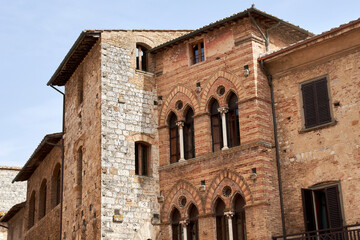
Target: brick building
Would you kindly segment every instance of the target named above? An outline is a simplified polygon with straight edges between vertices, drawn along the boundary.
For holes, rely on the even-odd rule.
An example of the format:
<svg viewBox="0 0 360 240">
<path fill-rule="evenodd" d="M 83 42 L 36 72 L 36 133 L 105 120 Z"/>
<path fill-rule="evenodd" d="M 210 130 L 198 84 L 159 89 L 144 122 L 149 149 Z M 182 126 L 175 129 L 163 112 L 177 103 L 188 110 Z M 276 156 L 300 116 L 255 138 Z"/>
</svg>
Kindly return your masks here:
<svg viewBox="0 0 360 240">
<path fill-rule="evenodd" d="M 307 235 L 297 233 L 306 231 L 329 236 L 348 231 L 359 234 L 357 226 L 349 227 L 359 221 L 359 174 L 360 151 L 359 146 L 360 40 L 360 19 L 316 36 L 298 27 L 256 9 L 252 8 L 194 31 L 184 30 L 87 30 L 82 33 L 49 82 L 50 87 L 65 86 L 64 103 L 64 134 L 56 142 L 64 147 L 62 160 L 60 147 L 47 150 L 41 163 L 32 168 L 26 165 L 23 169 L 28 177 L 14 180 L 28 180 L 28 193 L 24 211 L 24 237 L 30 239 L 93 239 L 222 239 L 239 240 L 270 239 L 287 233 L 304 240 Z M 60 205 L 51 205 L 53 188 L 41 182 L 54 176 L 54 166 L 62 178 Z M 41 204 L 45 191 L 47 205 Z"/>
</svg>

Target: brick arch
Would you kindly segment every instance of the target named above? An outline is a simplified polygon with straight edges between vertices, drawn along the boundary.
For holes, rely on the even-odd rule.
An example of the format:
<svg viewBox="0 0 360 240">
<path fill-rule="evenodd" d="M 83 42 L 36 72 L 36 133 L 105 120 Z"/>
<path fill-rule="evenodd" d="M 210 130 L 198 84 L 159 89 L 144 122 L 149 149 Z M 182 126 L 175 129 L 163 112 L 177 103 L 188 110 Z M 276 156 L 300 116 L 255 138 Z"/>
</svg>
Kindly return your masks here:
<svg viewBox="0 0 360 240">
<path fill-rule="evenodd" d="M 245 97 L 245 93 L 244 88 L 241 83 L 241 78 L 238 76 L 234 74 L 227 72 L 223 71 L 219 71 L 212 75 L 203 91 L 202 96 L 200 100 L 200 109 L 204 111 L 206 111 L 206 107 L 208 102 L 209 97 L 210 99 L 209 93 L 211 89 L 214 84 L 219 78 L 223 78 L 229 80 L 235 87 L 236 92 L 238 93 L 238 97 L 239 99 L 243 99 Z"/>
<path fill-rule="evenodd" d="M 163 218 L 168 219 L 169 219 L 170 214 L 169 210 L 173 211 L 172 210 L 177 204 L 174 203 L 174 198 L 178 192 L 183 190 L 189 193 L 192 197 L 192 199 L 188 199 L 188 202 L 193 202 L 198 208 L 199 210 L 200 206 L 204 206 L 203 204 L 203 200 L 202 200 L 198 191 L 194 185 L 193 185 L 189 182 L 185 180 L 179 180 L 170 190 L 165 198 L 164 203 L 162 207 L 162 209 L 163 215 L 162 213 Z"/>
<path fill-rule="evenodd" d="M 170 105 L 173 101 L 178 93 L 182 93 L 183 94 L 189 99 L 190 105 L 193 109 L 195 115 L 199 112 L 199 104 L 195 95 L 187 88 L 183 86 L 177 85 L 179 86 L 175 86 L 167 97 L 165 101 L 162 106 L 159 121 L 159 127 L 160 125 L 161 127 L 162 123 L 166 125 L 166 117 L 171 110 Z"/>
<path fill-rule="evenodd" d="M 211 211 L 212 207 L 213 201 L 216 197 L 215 191 L 217 190 L 218 186 L 224 179 L 228 179 L 238 185 L 241 191 L 243 196 L 246 203 L 253 203 L 253 197 L 249 187 L 245 179 L 240 175 L 236 172 L 229 169 L 224 169 L 214 178 L 210 184 L 205 198 L 206 200 L 205 204 L 205 208 L 207 211 Z"/>
</svg>

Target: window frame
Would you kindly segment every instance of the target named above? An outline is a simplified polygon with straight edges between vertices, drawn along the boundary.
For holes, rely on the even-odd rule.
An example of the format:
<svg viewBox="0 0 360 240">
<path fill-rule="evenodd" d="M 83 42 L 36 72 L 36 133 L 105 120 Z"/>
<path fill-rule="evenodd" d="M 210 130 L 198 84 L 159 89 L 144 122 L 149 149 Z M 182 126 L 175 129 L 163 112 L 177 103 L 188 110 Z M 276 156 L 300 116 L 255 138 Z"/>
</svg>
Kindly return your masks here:
<svg viewBox="0 0 360 240">
<path fill-rule="evenodd" d="M 302 127 L 299 133 L 302 133 L 310 131 L 329 126 L 335 125 L 337 123 L 334 119 L 332 104 L 332 96 L 330 90 L 331 90 L 330 85 L 329 76 L 327 75 L 323 75 L 318 77 L 307 80 L 299 83 L 298 85 L 300 101 L 300 108 L 302 124 Z M 303 86 L 310 84 L 314 84 L 317 82 L 323 81 L 321 80 L 326 80 L 326 84 L 328 99 L 328 104 L 330 119 L 328 122 L 322 123 L 316 123 L 316 125 L 312 126 L 306 127 L 306 119 L 304 107 Z M 319 114 L 317 110 L 316 114 Z M 317 99 L 317 94 L 316 97 Z M 319 106 L 314 106 L 317 107 Z"/>
<path fill-rule="evenodd" d="M 137 141 L 136 143 L 135 141 L 135 175 L 140 176 L 150 176 L 150 171 L 151 151 L 151 145 L 145 142 L 141 141 Z M 146 149 L 146 154 L 144 155 L 144 154 L 143 150 Z M 146 168 L 143 167 L 144 163 L 145 162 Z M 145 155 L 145 161 L 144 160 L 143 156 L 144 157 Z M 140 151 L 140 155 L 139 157 L 139 153 Z M 140 158 L 141 156 L 141 160 Z M 145 173 L 144 171 L 145 169 Z"/>
<path fill-rule="evenodd" d="M 180 139 L 178 125 L 177 127 L 176 123 L 178 120 L 178 119 L 175 113 L 171 113 L 168 124 L 169 133 L 170 159 L 170 164 L 172 164 L 178 162 L 180 159 Z M 174 138 L 176 146 L 174 147 L 172 141 Z M 173 147 L 175 150 L 175 153 L 172 152 Z M 174 124 L 172 124 L 172 120 L 175 120 Z M 175 132 L 175 134 L 173 137 L 172 132 Z M 176 158 L 174 162 L 173 159 L 173 158 Z"/>
<path fill-rule="evenodd" d="M 210 104 L 209 110 L 210 120 L 211 133 L 212 143 L 212 152 L 214 152 L 221 151 L 224 145 L 224 142 L 222 128 L 222 118 L 220 113 L 217 109 L 217 113 L 213 113 L 212 109 L 214 104 L 218 103 L 217 104 L 219 109 L 219 102 L 215 99 L 214 98 Z M 216 129 L 216 127 L 219 132 L 219 142 L 216 142 L 215 144 L 214 133 Z M 214 126 L 214 121 L 215 117 L 218 121 L 218 126 Z M 220 148 L 220 149 L 215 151 L 215 145 L 216 145 L 219 144 Z"/>
<path fill-rule="evenodd" d="M 226 114 L 226 125 L 227 135 L 228 147 L 231 148 L 233 147 L 240 146 L 241 142 L 240 136 L 239 117 L 238 98 L 236 94 L 232 92 L 230 96 L 229 95 L 227 103 L 228 105 L 228 111 Z M 235 103 L 236 107 L 230 107 L 230 101 L 231 101 L 233 97 L 237 98 Z"/>
<path fill-rule="evenodd" d="M 183 143 L 184 149 L 184 157 L 186 160 L 189 159 L 195 158 L 195 139 L 194 134 L 195 136 L 194 129 L 194 112 L 191 107 L 186 111 L 185 118 L 183 132 L 183 137 L 184 145 Z M 190 110 L 192 112 L 192 116 L 189 116 L 192 119 L 190 120 L 188 119 L 188 114 L 190 114 Z M 190 139 L 190 144 L 189 142 Z"/>
<path fill-rule="evenodd" d="M 135 50 L 136 48 L 135 54 L 136 64 L 135 69 L 138 71 L 148 72 L 148 57 L 147 52 L 150 48 L 141 43 L 137 42 L 136 45 Z M 140 54 L 142 51 L 143 55 L 144 56 L 139 56 L 142 54 Z"/>
<path fill-rule="evenodd" d="M 190 52 L 190 65 L 196 65 L 206 61 L 205 47 L 205 43 L 204 39 L 200 39 L 200 40 L 195 41 L 189 44 Z M 198 48 L 198 59 L 199 59 L 196 63 L 196 57 L 194 47 L 197 46 Z M 201 49 L 201 45 L 203 46 Z"/>
</svg>

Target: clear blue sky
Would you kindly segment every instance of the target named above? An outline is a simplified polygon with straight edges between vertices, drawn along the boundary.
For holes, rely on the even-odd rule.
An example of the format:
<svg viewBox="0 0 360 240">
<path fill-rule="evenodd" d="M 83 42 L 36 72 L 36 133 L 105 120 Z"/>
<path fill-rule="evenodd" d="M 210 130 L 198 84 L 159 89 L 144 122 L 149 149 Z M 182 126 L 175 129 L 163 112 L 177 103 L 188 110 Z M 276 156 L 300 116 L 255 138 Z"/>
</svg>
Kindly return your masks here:
<svg viewBox="0 0 360 240">
<path fill-rule="evenodd" d="M 149 29 L 195 29 L 248 8 L 254 3 L 256 8 L 299 26 L 317 34 L 360 17 L 360 1 L 307 0 L 251 1 L 245 0 L 167 1 L 163 0 L 115 1 L 104 0 L 100 1 L 88 0 L 0 0 L 0 79 L 1 83 L 0 106 L 0 165 L 13 166 L 23 166 L 42 139 L 45 134 L 61 131 L 62 96 L 46 85 L 48 81 L 82 30 L 98 28 Z"/>
</svg>

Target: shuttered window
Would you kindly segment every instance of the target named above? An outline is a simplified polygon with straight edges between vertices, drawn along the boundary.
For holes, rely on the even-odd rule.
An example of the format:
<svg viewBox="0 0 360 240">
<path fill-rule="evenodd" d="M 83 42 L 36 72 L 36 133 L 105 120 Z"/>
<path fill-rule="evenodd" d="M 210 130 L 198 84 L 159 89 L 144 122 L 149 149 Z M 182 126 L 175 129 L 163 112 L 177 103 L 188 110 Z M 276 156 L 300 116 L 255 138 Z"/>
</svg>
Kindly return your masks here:
<svg viewBox="0 0 360 240">
<path fill-rule="evenodd" d="M 215 99 L 211 105 L 210 111 L 211 115 L 211 124 L 212 138 L 212 142 L 213 152 L 220 151 L 223 146 L 222 127 L 222 123 L 220 114 L 218 111 L 219 105 L 217 101 Z"/>
<path fill-rule="evenodd" d="M 135 145 L 135 174 L 137 175 L 148 176 L 149 168 L 150 150 L 150 146 L 142 142 L 136 142 Z"/>
<path fill-rule="evenodd" d="M 327 78 L 323 78 L 309 83 L 304 83 L 301 87 L 303 103 L 303 108 L 305 124 L 305 128 L 309 128 L 317 126 L 323 124 L 331 122 L 331 117 L 329 101 L 329 97 L 327 85 Z"/>
<path fill-rule="evenodd" d="M 335 228 L 342 227 L 343 223 L 338 185 L 332 185 L 324 188 L 312 190 L 313 189 L 302 189 L 303 208 L 306 231 L 310 231 Z"/>
<path fill-rule="evenodd" d="M 227 115 L 226 113 L 227 125 L 227 134 L 229 147 L 239 146 L 240 144 L 239 120 L 238 105 L 237 103 L 238 99 L 236 95 L 232 93 L 229 99 L 228 104 L 229 109 Z"/>
<path fill-rule="evenodd" d="M 184 147 L 185 159 L 190 159 L 195 157 L 195 152 L 194 133 L 194 121 L 193 116 L 194 114 L 192 109 L 190 108 L 187 112 L 185 119 L 184 130 Z"/>
<path fill-rule="evenodd" d="M 174 163 L 178 161 L 180 158 L 180 154 L 179 137 L 178 128 L 176 124 L 177 120 L 176 114 L 172 113 L 169 122 L 169 127 L 170 145 L 170 163 Z"/>
</svg>

